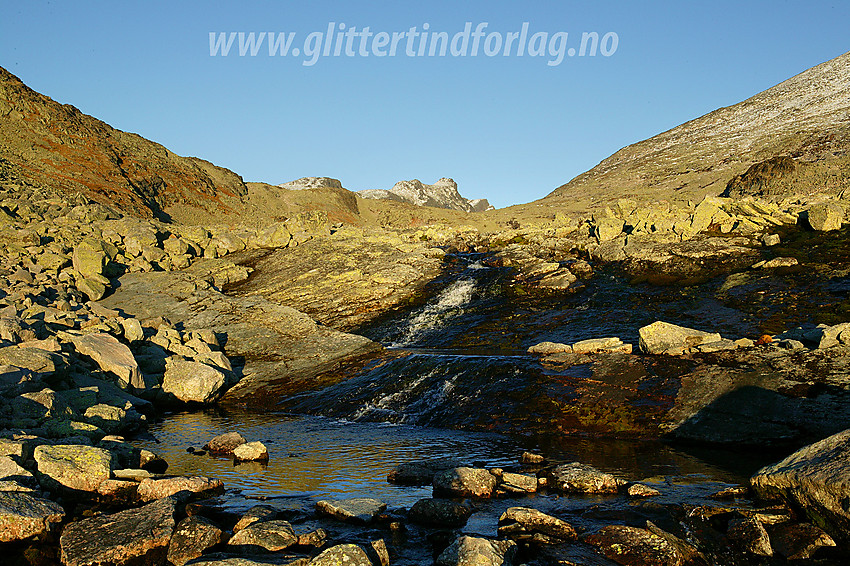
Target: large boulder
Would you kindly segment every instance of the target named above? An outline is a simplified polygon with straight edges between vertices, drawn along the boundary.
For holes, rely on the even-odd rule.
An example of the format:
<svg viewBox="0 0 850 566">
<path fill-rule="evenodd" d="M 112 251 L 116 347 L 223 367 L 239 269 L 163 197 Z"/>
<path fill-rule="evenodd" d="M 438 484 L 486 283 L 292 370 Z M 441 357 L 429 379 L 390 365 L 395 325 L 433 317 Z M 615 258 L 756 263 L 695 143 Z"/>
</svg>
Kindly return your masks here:
<svg viewBox="0 0 850 566">
<path fill-rule="evenodd" d="M 86 238 L 74 248 L 72 259 L 74 269 L 86 279 L 103 280 L 106 267 L 109 261 L 115 254 L 115 249 L 112 245 L 97 239 L 91 238 Z M 108 278 L 103 282 L 108 284 Z"/>
<path fill-rule="evenodd" d="M 145 478 L 138 485 L 138 498 L 144 502 L 165 498 L 182 492 L 196 496 L 210 496 L 222 493 L 224 489 L 224 485 L 222 481 L 216 478 L 210 478 L 202 476 L 178 476 L 166 478 Z"/>
<path fill-rule="evenodd" d="M 309 562 L 309 566 L 336 566 L 340 565 L 351 566 L 374 566 L 368 555 L 360 546 L 353 544 L 342 544 L 328 548 L 311 561 Z"/>
<path fill-rule="evenodd" d="M 167 498 L 156 501 L 137 509 L 130 509 L 113 514 L 99 515 L 72 523 L 65 528 L 60 538 L 61 561 L 64 566 L 77 566 L 108 565 L 121 566 L 127 564 L 164 564 L 168 546 L 174 530 L 175 500 Z"/>
<path fill-rule="evenodd" d="M 41 484 L 47 489 L 65 491 L 94 493 L 102 482 L 110 478 L 112 467 L 112 455 L 108 450 L 84 445 L 43 445 L 35 448 L 34 457 L 37 467 L 37 476 Z"/>
<path fill-rule="evenodd" d="M 168 547 L 167 558 L 168 562 L 174 566 L 182 566 L 187 562 L 201 556 L 203 552 L 224 542 L 226 538 L 225 532 L 209 520 L 200 516 L 189 516 L 178 523 Z"/>
<path fill-rule="evenodd" d="M 390 483 L 402 485 L 430 485 L 435 475 L 439 472 L 455 468 L 461 466 L 461 461 L 455 458 L 434 458 L 436 459 L 423 460 L 404 463 L 398 465 L 388 474 L 387 481 Z"/>
<path fill-rule="evenodd" d="M 709 333 L 684 327 L 662 321 L 658 321 L 639 329 L 640 343 L 640 349 L 646 354 L 680 354 L 700 345 L 721 341 L 721 336 L 717 333 Z"/>
<path fill-rule="evenodd" d="M 117 376 L 119 385 L 123 388 L 131 388 L 142 391 L 145 387 L 144 379 L 138 364 L 129 348 L 110 335 L 102 333 L 93 333 L 80 336 L 73 336 L 72 340 L 77 351 L 81 354 L 89 357 L 97 363 L 102 370 L 112 373 Z"/>
<path fill-rule="evenodd" d="M 845 213 L 842 207 L 833 203 L 820 203 L 812 206 L 807 212 L 807 216 L 808 222 L 811 228 L 817 231 L 829 231 L 841 229 Z"/>
<path fill-rule="evenodd" d="M 507 566 L 512 564 L 517 552 L 517 545 L 514 541 L 506 540 L 493 540 L 463 535 L 457 539 L 438 556 L 436 564 L 440 566 Z"/>
<path fill-rule="evenodd" d="M 460 467 L 438 473 L 434 476 L 433 485 L 434 496 L 461 497 L 490 497 L 498 484 L 497 478 L 486 469 Z"/>
<path fill-rule="evenodd" d="M 600 471 L 588 465 L 576 462 L 568 464 L 560 465 L 546 471 L 547 485 L 552 489 L 564 493 L 592 494 L 615 493 L 624 482 L 609 474 Z"/>
<path fill-rule="evenodd" d="M 665 538 L 645 529 L 619 525 L 613 525 L 601 528 L 598 532 L 584 538 L 583 541 L 596 547 L 608 558 L 624 566 L 679 566 L 683 564 L 683 558 L 678 549 Z"/>
<path fill-rule="evenodd" d="M 6 492 L 0 492 L 0 542 L 9 542 L 21 540 L 48 532 L 53 524 L 61 522 L 65 515 L 64 509 L 57 503 L 34 496 L 28 493 Z"/>
<path fill-rule="evenodd" d="M 246 443 L 247 441 L 239 432 L 229 432 L 216 436 L 204 445 L 204 449 L 216 454 L 232 454 L 237 447 Z"/>
<path fill-rule="evenodd" d="M 239 531 L 228 541 L 228 546 L 237 547 L 244 551 L 250 551 L 260 549 L 270 552 L 278 552 L 286 549 L 298 543 L 298 538 L 289 522 L 282 520 L 270 520 L 255 523 L 250 526 Z"/>
<path fill-rule="evenodd" d="M 447 499 L 426 498 L 418 501 L 412 506 L 408 514 L 408 518 L 411 522 L 430 526 L 455 528 L 464 526 L 473 512 L 470 506 Z"/>
<path fill-rule="evenodd" d="M 577 534 L 573 527 L 567 522 L 532 508 L 512 507 L 506 510 L 499 519 L 498 535 L 517 541 L 525 541 L 542 542 L 554 544 L 576 540 Z"/>
<path fill-rule="evenodd" d="M 217 398 L 225 384 L 226 378 L 224 373 L 208 365 L 199 362 L 181 360 L 173 358 L 168 358 L 162 385 L 162 391 L 183 402 L 206 404 L 212 402 Z"/>
<path fill-rule="evenodd" d="M 847 503 L 850 496 L 850 428 L 818 442 L 802 448 L 779 462 L 762 468 L 750 480 L 751 486 L 759 497 L 770 500 L 780 499 L 805 512 L 810 521 L 824 529 L 837 540 L 850 545 L 850 510 Z"/>
</svg>

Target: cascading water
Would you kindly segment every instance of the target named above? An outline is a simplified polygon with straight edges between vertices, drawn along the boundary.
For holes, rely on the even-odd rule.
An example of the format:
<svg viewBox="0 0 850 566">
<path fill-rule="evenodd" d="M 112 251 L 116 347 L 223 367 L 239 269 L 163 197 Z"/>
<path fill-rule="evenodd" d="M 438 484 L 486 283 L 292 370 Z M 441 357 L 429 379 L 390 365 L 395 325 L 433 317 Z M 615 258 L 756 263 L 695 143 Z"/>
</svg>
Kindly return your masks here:
<svg viewBox="0 0 850 566">
<path fill-rule="evenodd" d="M 472 279 L 462 279 L 453 283 L 441 292 L 437 299 L 409 318 L 401 324 L 403 331 L 399 339 L 388 345 L 396 348 L 414 346 L 424 336 L 438 330 L 463 314 L 465 306 L 469 304 L 476 289 L 476 281 Z"/>
</svg>

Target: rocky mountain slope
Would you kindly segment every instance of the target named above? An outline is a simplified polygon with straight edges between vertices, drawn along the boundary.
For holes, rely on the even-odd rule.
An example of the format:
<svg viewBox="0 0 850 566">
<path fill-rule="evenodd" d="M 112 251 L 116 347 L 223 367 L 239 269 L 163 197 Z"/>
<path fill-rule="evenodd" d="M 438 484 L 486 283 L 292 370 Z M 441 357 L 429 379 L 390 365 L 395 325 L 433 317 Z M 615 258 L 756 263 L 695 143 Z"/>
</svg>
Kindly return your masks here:
<svg viewBox="0 0 850 566">
<path fill-rule="evenodd" d="M 620 198 L 631 198 L 646 202 L 659 200 L 698 201 L 707 196 L 750 194 L 767 197 L 817 193 L 839 195 L 848 187 L 850 175 L 850 58 L 848 53 L 805 71 L 734 106 L 722 108 L 653 137 L 622 149 L 537 202 L 525 207 L 516 207 L 517 213 L 540 205 L 574 210 L 587 209 Z M 770 159 L 785 157 L 784 166 Z"/>
<path fill-rule="evenodd" d="M 466 199 L 459 194 L 457 183 L 451 178 L 442 178 L 431 185 L 424 184 L 417 179 L 397 182 L 390 190 L 378 189 L 370 189 L 357 192 L 360 196 L 371 199 L 404 202 L 416 205 L 457 210 L 465 212 L 483 212 L 493 208 L 486 199 Z"/>
<path fill-rule="evenodd" d="M 79 193 L 97 202 L 137 215 L 149 217 L 158 214 L 171 204 L 187 203 L 203 209 L 219 210 L 228 208 L 228 202 L 235 203 L 248 193 L 242 178 L 233 172 L 196 158 L 178 156 L 162 146 L 134 134 L 118 130 L 70 105 L 64 105 L 34 91 L 5 69 L 0 68 L 0 167 L 5 177 L 13 174 L 28 181 L 51 186 L 72 194 Z"/>
</svg>

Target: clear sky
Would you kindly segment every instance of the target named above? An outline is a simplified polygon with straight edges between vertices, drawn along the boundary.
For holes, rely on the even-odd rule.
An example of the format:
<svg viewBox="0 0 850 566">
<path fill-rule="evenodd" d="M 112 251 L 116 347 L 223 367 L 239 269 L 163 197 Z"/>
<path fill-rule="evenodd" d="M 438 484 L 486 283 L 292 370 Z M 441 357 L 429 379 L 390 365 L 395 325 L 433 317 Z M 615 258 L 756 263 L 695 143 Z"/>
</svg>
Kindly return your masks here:
<svg viewBox="0 0 850 566">
<path fill-rule="evenodd" d="M 428 184 L 443 176 L 455 178 L 464 197 L 489 199 L 497 208 L 538 199 L 621 148 L 722 106 L 734 104 L 806 69 L 850 50 L 850 1 L 698 2 L 694 1 L 420 2 L 242 1 L 238 2 L 0 1 L 0 63 L 34 89 L 99 118 L 120 129 L 138 133 L 182 155 L 198 156 L 236 171 L 248 181 L 283 182 L 305 176 L 338 177 L 348 189 L 390 188 L 398 180 L 417 178 Z M 210 55 L 210 32 L 267 33 L 254 57 L 236 35 L 228 56 Z M 607 52 L 579 54 L 582 32 L 608 33 Z M 268 32 L 294 34 L 288 55 L 269 55 Z M 326 58 L 314 32 L 325 34 L 330 22 L 342 37 L 339 57 L 332 42 Z M 470 32 L 465 56 L 460 55 L 466 22 L 473 32 L 483 22 L 477 55 L 473 56 Z M 418 46 L 425 23 L 430 34 L 445 32 L 449 41 L 441 58 L 441 40 L 425 43 L 422 57 Z M 404 31 L 393 57 L 383 40 Z M 523 56 L 517 54 L 522 26 L 527 21 Z M 517 35 L 504 56 L 510 32 Z M 455 55 L 450 42 L 458 32 Z"/>
</svg>

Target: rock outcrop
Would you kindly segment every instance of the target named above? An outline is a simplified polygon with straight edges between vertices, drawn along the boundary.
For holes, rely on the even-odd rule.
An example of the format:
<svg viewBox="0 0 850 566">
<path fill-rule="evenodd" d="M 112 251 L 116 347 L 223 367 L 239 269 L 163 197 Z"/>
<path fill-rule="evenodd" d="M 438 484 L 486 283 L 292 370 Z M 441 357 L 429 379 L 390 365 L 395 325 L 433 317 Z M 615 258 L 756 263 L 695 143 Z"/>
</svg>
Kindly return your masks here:
<svg viewBox="0 0 850 566">
<path fill-rule="evenodd" d="M 451 178 L 441 178 L 432 185 L 424 184 L 417 179 L 397 182 L 390 190 L 378 189 L 369 189 L 357 192 L 361 197 L 378 200 L 387 200 L 403 202 L 419 206 L 423 206 L 450 209 L 466 212 L 483 212 L 492 208 L 486 199 L 467 200 L 458 193 L 457 183 Z"/>
</svg>

